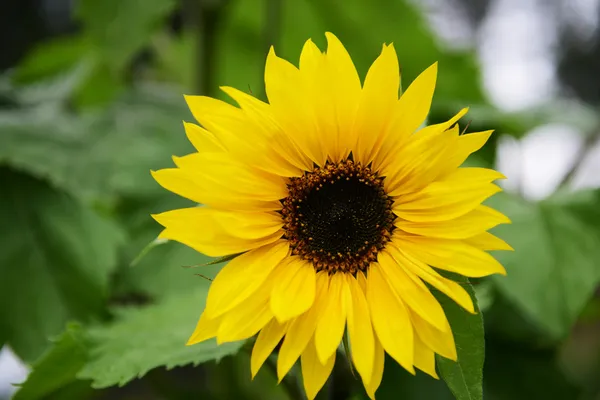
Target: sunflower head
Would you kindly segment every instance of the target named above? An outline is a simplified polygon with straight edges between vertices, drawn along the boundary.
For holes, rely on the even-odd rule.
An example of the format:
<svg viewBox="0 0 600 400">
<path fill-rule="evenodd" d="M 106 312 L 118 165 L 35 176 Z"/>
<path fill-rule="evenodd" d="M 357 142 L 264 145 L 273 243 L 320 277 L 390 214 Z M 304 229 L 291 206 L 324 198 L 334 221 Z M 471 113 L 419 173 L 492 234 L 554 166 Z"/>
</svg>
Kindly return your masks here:
<svg viewBox="0 0 600 400">
<path fill-rule="evenodd" d="M 469 312 L 475 312 L 471 298 L 462 286 L 438 273 L 438 269 L 476 278 L 505 271 L 487 250 L 510 250 L 510 246 L 487 231 L 509 219 L 481 203 L 501 189 L 492 182 L 504 176 L 490 169 L 460 167 L 469 155 L 483 146 L 492 131 L 460 134 L 458 120 L 468 111 L 464 109 L 444 123 L 422 127 L 432 102 L 437 72 L 437 63 L 426 69 L 399 98 L 400 76 L 394 45 L 384 46 L 362 84 L 349 55 L 336 36 L 327 33 L 328 49 L 323 53 L 308 39 L 301 53 L 298 67 L 276 56 L 272 48 L 267 58 L 265 76 L 268 104 L 231 87 L 222 88 L 239 106 L 200 96 L 185 96 L 198 125 L 185 123 L 186 134 L 198 152 L 175 159 L 176 167 L 152 173 L 161 186 L 204 206 L 170 211 L 153 216 L 164 228 L 160 237 L 179 241 L 207 255 L 217 257 L 239 254 L 220 271 L 210 287 L 206 306 L 188 344 L 215 338 L 220 343 L 247 339 L 256 335 L 251 361 L 253 376 L 280 343 L 276 370 L 281 380 L 300 357 L 305 390 L 312 400 L 330 375 L 344 332 L 349 336 L 350 357 L 372 399 L 382 379 L 385 352 L 411 373 L 415 367 L 436 378 L 435 353 L 452 360 L 457 358 L 453 336 L 444 311 L 428 287 L 441 291 Z"/>
<path fill-rule="evenodd" d="M 377 254 L 391 238 L 395 217 L 392 211 L 393 199 L 386 194 L 383 184 L 383 178 L 372 172 L 370 168 L 359 163 L 354 163 L 350 154 L 349 158 L 338 163 L 327 163 L 322 167 L 317 167 L 301 176 L 291 178 L 288 184 L 289 195 L 283 200 L 281 213 L 284 220 L 284 238 L 290 242 L 291 253 L 311 262 L 317 271 L 326 271 L 330 273 L 343 272 L 354 274 L 359 270 L 366 271 L 371 263 L 377 260 Z"/>
</svg>

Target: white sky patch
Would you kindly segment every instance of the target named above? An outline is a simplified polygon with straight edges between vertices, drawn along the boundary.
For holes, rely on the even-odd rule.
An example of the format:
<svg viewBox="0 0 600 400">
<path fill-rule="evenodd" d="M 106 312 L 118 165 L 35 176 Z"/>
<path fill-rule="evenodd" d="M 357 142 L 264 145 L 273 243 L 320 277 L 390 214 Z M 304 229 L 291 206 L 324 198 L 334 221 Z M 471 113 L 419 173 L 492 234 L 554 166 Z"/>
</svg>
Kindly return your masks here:
<svg viewBox="0 0 600 400">
<path fill-rule="evenodd" d="M 520 141 L 510 137 L 502 137 L 498 147 L 497 168 L 509 178 L 501 184 L 508 190 L 506 191 L 519 192 L 526 198 L 533 200 L 543 199 L 553 193 L 575 162 L 583 145 L 583 138 L 579 132 L 570 126 L 557 124 L 540 126 L 529 133 Z"/>
<path fill-rule="evenodd" d="M 27 368 L 16 356 L 8 346 L 4 346 L 0 351 L 0 398 L 8 398 L 18 389 L 12 384 L 21 383 L 26 379 L 28 372 Z"/>
<path fill-rule="evenodd" d="M 417 1 L 413 0 L 413 3 L 424 11 L 428 20 L 430 27 L 437 35 L 444 47 L 459 50 L 471 49 L 475 46 L 474 33 L 469 24 L 467 17 L 461 7 L 456 0 L 427 0 Z"/>
<path fill-rule="evenodd" d="M 479 33 L 479 54 L 483 68 L 484 86 L 492 102 L 498 107 L 507 111 L 513 111 L 542 104 L 552 98 L 557 88 L 557 82 L 552 48 L 556 40 L 556 25 L 546 8 L 536 0 L 498 0 L 493 3 Z"/>
</svg>

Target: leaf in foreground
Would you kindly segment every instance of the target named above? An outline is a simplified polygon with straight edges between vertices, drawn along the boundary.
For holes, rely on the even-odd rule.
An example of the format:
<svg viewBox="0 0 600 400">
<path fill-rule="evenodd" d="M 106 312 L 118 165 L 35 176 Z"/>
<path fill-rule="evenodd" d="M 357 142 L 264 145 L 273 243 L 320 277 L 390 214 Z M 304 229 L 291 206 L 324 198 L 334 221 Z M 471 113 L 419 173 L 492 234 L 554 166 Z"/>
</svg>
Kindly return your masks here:
<svg viewBox="0 0 600 400">
<path fill-rule="evenodd" d="M 585 305 L 591 297 L 600 280 L 600 230 L 600 189 L 562 195 L 557 195 L 538 203 L 531 203 L 509 195 L 495 196 L 495 206 L 512 220 L 513 224 L 497 227 L 495 233 L 509 242 L 514 248 L 515 252 L 500 252 L 497 257 L 507 269 L 507 276 L 495 279 L 495 283 L 501 292 L 539 326 L 544 328 L 555 340 L 566 335 Z"/>
<path fill-rule="evenodd" d="M 469 293 L 474 302 L 476 314 L 470 314 L 444 295 L 436 293 L 438 299 L 442 305 L 449 321 L 454 337 L 458 358 L 456 362 L 436 355 L 438 371 L 457 400 L 481 400 L 483 396 L 483 367 L 485 355 L 484 330 L 482 317 L 475 296 L 473 288 L 469 282 L 463 278 L 459 282 Z"/>
<path fill-rule="evenodd" d="M 0 337 L 4 337 L 19 356 L 29 362 L 38 357 L 48 345 L 48 338 L 58 335 L 69 320 L 88 320 L 103 309 L 108 290 L 109 276 L 117 265 L 117 251 L 124 237 L 117 226 L 104 219 L 69 196 L 50 187 L 44 182 L 7 168 L 0 168 L 0 180 L 2 187 L 0 194 L 0 240 L 2 247 L 0 254 L 0 315 Z"/>
<path fill-rule="evenodd" d="M 109 326 L 100 326 L 89 331 L 89 335 L 92 345 L 89 362 L 77 376 L 81 379 L 93 379 L 92 387 L 101 388 L 116 385 L 123 385 L 131 380 L 144 375 L 153 368 L 164 366 L 168 369 L 189 364 L 196 364 L 221 358 L 238 351 L 244 342 L 229 343 L 217 346 L 215 339 L 191 346 L 185 345 L 204 306 L 207 289 L 203 288 L 194 292 L 171 297 L 161 303 L 143 308 L 120 309 L 118 313 L 118 320 Z"/>
<path fill-rule="evenodd" d="M 70 324 L 65 331 L 54 342 L 53 347 L 46 352 L 39 360 L 34 363 L 32 371 L 13 398 L 13 400 L 31 400 L 44 399 L 71 384 L 75 379 L 77 372 L 82 368 L 86 361 L 88 348 L 83 333 L 81 326 L 76 324 Z"/>
</svg>

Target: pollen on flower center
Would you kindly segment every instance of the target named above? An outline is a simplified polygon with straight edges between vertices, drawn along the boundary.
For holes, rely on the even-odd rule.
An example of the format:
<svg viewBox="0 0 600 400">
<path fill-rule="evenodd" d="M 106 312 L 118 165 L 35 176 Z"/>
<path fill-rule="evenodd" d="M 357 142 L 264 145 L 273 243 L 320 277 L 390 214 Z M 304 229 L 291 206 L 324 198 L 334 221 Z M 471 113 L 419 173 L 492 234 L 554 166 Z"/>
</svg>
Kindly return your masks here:
<svg viewBox="0 0 600 400">
<path fill-rule="evenodd" d="M 292 253 L 312 262 L 317 271 L 325 270 L 331 273 L 338 272 L 355 273 L 359 270 L 366 270 L 370 263 L 376 260 L 377 252 L 382 249 L 389 240 L 395 217 L 391 210 L 393 200 L 386 193 L 383 187 L 383 179 L 367 167 L 347 159 L 336 164 L 328 163 L 323 167 L 318 167 L 300 177 L 290 179 L 288 186 L 289 196 L 282 200 L 283 205 L 282 214 L 284 221 L 285 238 L 290 241 Z"/>
</svg>

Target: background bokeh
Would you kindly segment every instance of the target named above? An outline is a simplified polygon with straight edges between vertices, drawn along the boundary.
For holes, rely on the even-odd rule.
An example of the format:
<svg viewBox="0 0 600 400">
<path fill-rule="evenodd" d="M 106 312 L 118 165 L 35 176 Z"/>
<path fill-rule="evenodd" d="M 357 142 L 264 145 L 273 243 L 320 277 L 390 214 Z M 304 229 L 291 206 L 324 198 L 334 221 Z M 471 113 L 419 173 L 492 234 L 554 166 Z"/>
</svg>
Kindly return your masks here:
<svg viewBox="0 0 600 400">
<path fill-rule="evenodd" d="M 295 389 L 293 380 L 278 386 L 268 366 L 251 383 L 248 352 L 243 344 L 183 346 L 203 306 L 208 281 L 195 273 L 213 277 L 220 265 L 183 269 L 210 260 L 176 243 L 160 244 L 138 257 L 160 230 L 149 214 L 190 204 L 159 188 L 148 172 L 171 164 L 170 156 L 190 153 L 180 120 L 192 120 L 181 94 L 205 94 L 226 99 L 217 87 L 228 84 L 264 99 L 262 76 L 268 46 L 275 45 L 278 54 L 296 63 L 304 40 L 311 38 L 324 49 L 324 31 L 332 31 L 346 44 L 362 77 L 385 43 L 394 42 L 399 55 L 404 86 L 434 61 L 439 61 L 439 78 L 430 123 L 446 119 L 468 104 L 471 130 L 496 129 L 493 139 L 468 163 L 496 167 L 508 176 L 504 193 L 491 201 L 513 219 L 513 224 L 495 231 L 517 250 L 497 257 L 507 266 L 508 276 L 479 280 L 475 284 L 486 327 L 485 398 L 495 400 L 521 399 L 600 400 L 600 189 L 600 75 L 600 1 L 594 0 L 37 0 L 3 0 L 0 5 L 0 397 L 9 399 L 33 367 L 34 371 L 14 399 L 287 399 Z M 413 377 L 389 362 L 378 399 L 452 399 L 444 383 L 419 373 Z M 342 359 L 319 399 L 367 399 Z"/>
</svg>

